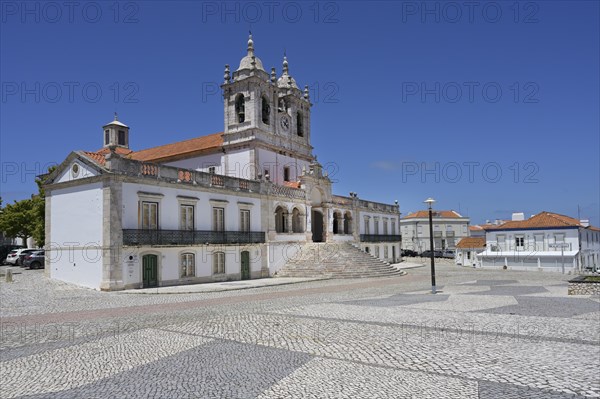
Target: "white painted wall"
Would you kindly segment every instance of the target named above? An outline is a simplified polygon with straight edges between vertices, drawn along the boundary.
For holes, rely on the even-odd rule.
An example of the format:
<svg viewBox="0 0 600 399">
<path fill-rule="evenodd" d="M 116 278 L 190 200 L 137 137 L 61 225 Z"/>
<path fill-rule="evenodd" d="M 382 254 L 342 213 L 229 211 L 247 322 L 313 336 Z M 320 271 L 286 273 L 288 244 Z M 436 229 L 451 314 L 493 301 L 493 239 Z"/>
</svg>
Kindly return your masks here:
<svg viewBox="0 0 600 399">
<path fill-rule="evenodd" d="M 195 277 L 208 279 L 213 276 L 213 252 L 225 252 L 225 274 L 241 274 L 241 251 L 248 251 L 250 255 L 250 267 L 251 273 L 259 273 L 261 269 L 261 245 L 235 246 L 231 245 L 225 246 L 213 246 L 177 247 L 130 247 L 124 248 L 123 266 L 123 279 L 125 285 L 142 284 L 142 256 L 148 254 L 158 255 L 158 275 L 159 285 L 168 285 L 198 282 L 193 278 L 180 278 L 180 256 L 185 253 L 193 253 L 195 257 Z M 129 256 L 133 257 L 133 261 L 128 261 Z"/>
<path fill-rule="evenodd" d="M 271 276 L 278 271 L 284 266 L 287 261 L 295 257 L 298 252 L 302 247 L 302 243 L 291 243 L 270 243 L 268 247 L 268 263 L 269 273 Z"/>
<path fill-rule="evenodd" d="M 187 169 L 196 170 L 205 172 L 209 172 L 208 168 L 215 165 L 215 174 L 224 174 L 224 169 L 223 154 L 219 152 L 220 153 L 211 154 L 190 158 L 175 161 L 166 163 L 163 165 Z"/>
<path fill-rule="evenodd" d="M 213 217 L 211 200 L 220 200 L 229 201 L 225 203 L 219 203 L 219 207 L 225 208 L 225 229 L 231 231 L 240 231 L 240 207 L 246 206 L 240 202 L 253 204 L 250 208 L 250 224 L 251 231 L 262 231 L 261 224 L 260 199 L 251 197 L 245 197 L 241 195 L 230 195 L 198 191 L 181 188 L 160 187 L 155 185 L 123 183 L 123 229 L 135 229 L 139 228 L 138 219 L 138 207 L 139 197 L 138 192 L 147 192 L 163 194 L 163 196 L 159 201 L 159 229 L 168 230 L 180 230 L 179 220 L 180 202 L 177 196 L 195 197 L 199 198 L 195 206 L 195 230 L 212 230 Z"/>
<path fill-rule="evenodd" d="M 297 181 L 299 176 L 302 174 L 302 168 L 305 167 L 308 171 L 309 165 L 308 161 L 300 160 L 287 156 L 286 156 L 262 149 L 258 149 L 257 152 L 258 158 L 258 162 L 260 166 L 260 173 L 264 175 L 264 170 L 269 170 L 270 180 L 278 184 L 283 184 L 284 172 L 284 167 L 290 167 L 290 181 Z"/>
<path fill-rule="evenodd" d="M 86 185 L 51 191 L 51 212 L 50 241 L 46 245 L 50 252 L 49 259 L 50 274 L 52 278 L 92 288 L 98 289 L 102 278 L 102 254 L 99 249 L 102 244 L 103 218 L 102 183 Z"/>
</svg>

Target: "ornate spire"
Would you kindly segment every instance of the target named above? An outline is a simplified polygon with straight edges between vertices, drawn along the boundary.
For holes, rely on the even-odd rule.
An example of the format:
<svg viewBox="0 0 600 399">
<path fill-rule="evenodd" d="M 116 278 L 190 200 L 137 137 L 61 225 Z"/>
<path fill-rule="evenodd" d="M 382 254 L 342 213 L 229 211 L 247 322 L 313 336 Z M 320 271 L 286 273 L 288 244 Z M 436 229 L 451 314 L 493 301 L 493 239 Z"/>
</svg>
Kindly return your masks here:
<svg viewBox="0 0 600 399">
<path fill-rule="evenodd" d="M 309 100 L 309 86 L 307 85 L 305 85 L 304 90 L 304 97 L 308 102 Z"/>
<path fill-rule="evenodd" d="M 229 64 L 226 64 L 225 66 L 224 75 L 224 79 L 225 83 L 230 83 L 230 71 Z"/>
<path fill-rule="evenodd" d="M 277 70 L 273 67 L 271 68 L 271 72 L 270 79 L 271 83 L 275 84 L 277 80 L 276 71 Z"/>
<path fill-rule="evenodd" d="M 252 34 L 250 30 L 249 32 L 249 36 L 247 46 L 247 55 L 251 57 L 254 57 L 254 46 L 252 38 Z"/>
<path fill-rule="evenodd" d="M 284 50 L 283 68 L 283 75 L 288 75 L 289 73 L 288 63 L 286 53 Z"/>
</svg>

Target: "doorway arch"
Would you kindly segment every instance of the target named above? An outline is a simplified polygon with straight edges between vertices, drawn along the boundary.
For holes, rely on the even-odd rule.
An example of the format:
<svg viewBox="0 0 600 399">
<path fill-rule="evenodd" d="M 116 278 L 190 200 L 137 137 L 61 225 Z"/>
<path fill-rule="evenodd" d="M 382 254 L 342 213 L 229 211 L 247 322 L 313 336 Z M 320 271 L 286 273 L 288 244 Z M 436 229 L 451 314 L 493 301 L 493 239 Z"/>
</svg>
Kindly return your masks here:
<svg viewBox="0 0 600 399">
<path fill-rule="evenodd" d="M 312 213 L 311 217 L 311 221 L 312 241 L 315 242 L 323 242 L 323 215 L 321 211 L 313 209 L 311 212 Z"/>
</svg>

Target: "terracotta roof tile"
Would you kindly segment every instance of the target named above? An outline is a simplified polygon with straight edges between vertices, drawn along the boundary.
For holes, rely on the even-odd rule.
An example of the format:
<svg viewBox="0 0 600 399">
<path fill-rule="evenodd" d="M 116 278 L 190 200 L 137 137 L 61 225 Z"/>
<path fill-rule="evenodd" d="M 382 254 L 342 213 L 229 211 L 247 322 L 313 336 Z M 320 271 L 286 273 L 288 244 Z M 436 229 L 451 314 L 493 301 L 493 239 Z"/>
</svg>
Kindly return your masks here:
<svg viewBox="0 0 600 399">
<path fill-rule="evenodd" d="M 83 151 L 84 154 L 91 159 L 96 163 L 103 166 L 105 163 L 105 157 L 111 150 L 107 148 L 103 148 L 95 152 Z M 132 153 L 134 151 L 120 147 L 116 147 L 115 152 L 120 155 L 126 156 Z"/>
<path fill-rule="evenodd" d="M 155 162 L 179 159 L 179 158 L 192 156 L 208 150 L 220 148 L 223 144 L 223 132 L 209 135 L 164 145 L 151 148 L 139 151 L 133 152 L 130 157 L 135 160 L 144 161 Z"/>
<path fill-rule="evenodd" d="M 486 244 L 485 237 L 463 237 L 456 245 L 457 248 L 484 248 Z"/>
<path fill-rule="evenodd" d="M 300 188 L 301 184 L 299 181 L 297 182 L 284 181 L 283 184 L 285 186 L 295 188 Z"/>
<path fill-rule="evenodd" d="M 442 218 L 461 218 L 464 217 L 457 212 L 452 210 L 439 210 L 441 211 L 433 210 L 433 217 Z M 410 213 L 402 219 L 419 218 L 429 218 L 429 210 L 422 210 L 416 212 Z"/>
<path fill-rule="evenodd" d="M 538 228 L 569 227 L 580 227 L 581 225 L 579 220 L 571 217 L 550 212 L 543 211 L 526 220 L 520 221 L 508 221 L 498 226 L 490 227 L 489 230 L 519 229 Z"/>
</svg>

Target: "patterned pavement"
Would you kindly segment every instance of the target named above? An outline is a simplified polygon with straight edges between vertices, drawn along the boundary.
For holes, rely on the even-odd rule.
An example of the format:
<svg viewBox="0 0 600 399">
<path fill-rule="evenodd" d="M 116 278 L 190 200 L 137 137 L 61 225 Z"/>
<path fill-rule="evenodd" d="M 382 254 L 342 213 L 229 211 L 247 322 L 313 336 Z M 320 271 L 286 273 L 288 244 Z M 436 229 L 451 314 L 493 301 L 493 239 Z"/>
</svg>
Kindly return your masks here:
<svg viewBox="0 0 600 399">
<path fill-rule="evenodd" d="M 438 294 L 430 295 L 428 268 L 410 269 L 408 276 L 366 280 L 328 280 L 239 291 L 164 295 L 101 293 L 47 280 L 40 271 L 25 271 L 9 284 L 0 281 L 0 398 L 357 398 L 571 398 L 600 397 L 600 298 L 566 296 L 568 276 L 535 272 L 483 271 L 442 263 L 437 266 Z"/>
</svg>

